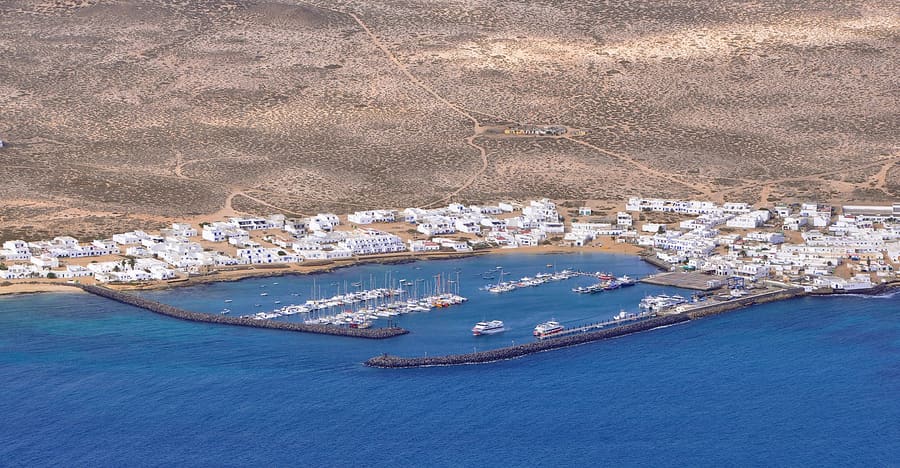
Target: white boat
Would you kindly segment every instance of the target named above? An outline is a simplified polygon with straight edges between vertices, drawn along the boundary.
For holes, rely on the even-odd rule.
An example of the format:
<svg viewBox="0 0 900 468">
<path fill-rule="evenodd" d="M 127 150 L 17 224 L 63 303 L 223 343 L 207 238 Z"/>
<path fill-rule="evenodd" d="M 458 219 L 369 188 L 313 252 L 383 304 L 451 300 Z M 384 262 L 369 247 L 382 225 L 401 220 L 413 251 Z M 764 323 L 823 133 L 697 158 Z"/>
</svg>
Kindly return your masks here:
<svg viewBox="0 0 900 468">
<path fill-rule="evenodd" d="M 262 293 L 261 292 L 260 296 L 268 296 L 268 293 L 264 293 L 266 292 Z"/>
<path fill-rule="evenodd" d="M 499 320 L 494 320 L 489 322 L 478 322 L 472 329 L 472 333 L 476 336 L 483 335 L 487 335 L 499 333 L 504 331 L 504 323 Z"/>
<path fill-rule="evenodd" d="M 625 287 L 632 286 L 636 284 L 636 279 L 632 278 L 627 275 L 623 275 L 623 276 L 616 278 L 616 281 L 621 285 L 619 286 Z"/>
<path fill-rule="evenodd" d="M 560 323 L 556 321 L 549 321 L 540 324 L 536 326 L 533 332 L 533 335 L 539 338 L 543 338 L 563 331 L 564 327 Z"/>
<path fill-rule="evenodd" d="M 231 299 L 227 299 L 223 302 L 227 303 L 231 303 L 232 301 Z"/>
</svg>

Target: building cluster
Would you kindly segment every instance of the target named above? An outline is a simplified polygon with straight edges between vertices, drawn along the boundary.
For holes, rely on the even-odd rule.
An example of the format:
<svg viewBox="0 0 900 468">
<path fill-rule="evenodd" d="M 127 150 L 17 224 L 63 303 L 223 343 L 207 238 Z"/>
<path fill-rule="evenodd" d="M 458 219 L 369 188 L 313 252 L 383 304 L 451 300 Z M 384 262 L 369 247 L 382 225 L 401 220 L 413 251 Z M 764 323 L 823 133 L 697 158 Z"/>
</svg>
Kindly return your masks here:
<svg viewBox="0 0 900 468">
<path fill-rule="evenodd" d="M 304 218 L 288 218 L 281 214 L 264 217 L 233 217 L 196 226 L 177 222 L 155 234 L 137 230 L 83 243 L 69 236 L 34 242 L 15 240 L 4 242 L 0 251 L 0 279 L 92 277 L 101 282 L 133 282 L 171 279 L 185 275 L 206 273 L 220 268 L 268 264 L 293 264 L 312 261 L 329 261 L 402 252 L 470 251 L 482 247 L 514 248 L 539 245 L 552 240 L 577 247 L 595 244 L 598 238 L 605 237 L 646 247 L 667 263 L 721 278 L 737 276 L 748 280 L 775 279 L 817 287 L 858 288 L 894 274 L 894 265 L 900 263 L 900 202 L 889 206 L 845 206 L 837 210 L 822 204 L 777 205 L 770 209 L 756 209 L 745 203 L 721 203 L 631 197 L 614 218 L 596 219 L 590 206 L 577 207 L 578 218 L 565 224 L 556 204 L 549 199 L 481 205 L 450 204 L 441 208 L 357 211 L 342 218 L 330 212 Z M 682 215 L 677 223 L 643 222 L 652 212 Z M 409 223 L 406 239 L 390 232 L 403 229 L 377 229 L 371 225 Z"/>
<path fill-rule="evenodd" d="M 811 288 L 826 287 L 849 290 L 871 287 L 881 279 L 894 276 L 894 266 L 900 259 L 900 203 L 889 206 L 844 206 L 837 215 L 831 206 L 809 203 L 792 206 L 778 205 L 772 211 L 763 209 L 755 210 L 745 204 L 727 203 L 720 206 L 709 202 L 635 198 L 629 199 L 626 211 L 675 213 L 694 216 L 680 222 L 677 230 L 669 230 L 664 224 L 644 223 L 640 232 L 649 233 L 636 238 L 638 244 L 654 249 L 661 260 L 688 269 L 725 277 L 736 276 L 751 280 L 770 278 L 788 281 Z M 789 243 L 786 233 L 799 230 L 799 239 Z M 835 273 L 842 267 L 847 268 L 840 276 Z"/>
</svg>

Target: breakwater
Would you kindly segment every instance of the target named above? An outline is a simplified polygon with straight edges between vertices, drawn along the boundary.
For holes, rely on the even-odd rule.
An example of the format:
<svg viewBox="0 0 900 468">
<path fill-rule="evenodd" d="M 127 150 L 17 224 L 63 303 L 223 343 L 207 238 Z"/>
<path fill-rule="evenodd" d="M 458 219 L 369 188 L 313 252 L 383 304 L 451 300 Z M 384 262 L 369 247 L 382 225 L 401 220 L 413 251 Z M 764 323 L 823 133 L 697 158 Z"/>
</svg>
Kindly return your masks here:
<svg viewBox="0 0 900 468">
<path fill-rule="evenodd" d="M 112 300 L 141 308 L 159 314 L 183 320 L 195 322 L 280 330 L 373 339 L 384 339 L 408 333 L 405 329 L 397 327 L 383 328 L 345 328 L 332 325 L 286 322 L 238 317 L 231 317 L 187 311 L 176 307 L 139 297 L 134 295 L 100 286 L 90 285 L 80 285 L 81 289 L 89 293 Z"/>
<path fill-rule="evenodd" d="M 613 328 L 603 329 L 491 350 L 471 353 L 440 356 L 407 358 L 388 355 L 383 355 L 371 358 L 365 362 L 366 366 L 385 368 L 406 368 L 487 363 L 516 358 L 540 352 L 563 348 L 650 330 L 701 318 L 756 304 L 793 298 L 804 294 L 803 288 L 768 291 L 726 301 L 694 306 L 683 312 L 660 316 Z"/>
<path fill-rule="evenodd" d="M 486 363 L 516 358 L 535 353 L 572 346 L 648 330 L 664 326 L 672 325 L 690 320 L 687 316 L 680 314 L 667 316 L 657 317 L 618 327 L 577 334 L 486 351 L 463 354 L 427 357 L 406 358 L 388 355 L 376 356 L 364 362 L 369 367 L 396 368 L 424 367 Z"/>
</svg>

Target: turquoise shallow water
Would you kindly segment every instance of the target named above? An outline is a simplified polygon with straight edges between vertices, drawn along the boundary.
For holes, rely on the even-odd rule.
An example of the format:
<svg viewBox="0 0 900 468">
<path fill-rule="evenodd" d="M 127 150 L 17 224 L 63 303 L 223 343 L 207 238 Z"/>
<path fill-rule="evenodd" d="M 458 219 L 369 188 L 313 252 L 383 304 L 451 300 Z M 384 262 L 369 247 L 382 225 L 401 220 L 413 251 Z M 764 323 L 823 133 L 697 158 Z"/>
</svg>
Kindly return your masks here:
<svg viewBox="0 0 900 468">
<path fill-rule="evenodd" d="M 577 255 L 555 256 L 516 255 L 387 266 L 363 266 L 316 277 L 316 285 L 326 289 L 334 283 L 386 278 L 387 273 L 411 280 L 459 271 L 461 288 L 471 301 L 456 308 L 399 317 L 412 334 L 382 342 L 181 322 L 87 295 L 53 294 L 0 298 L 0 465 L 302 465 L 501 466 L 630 464 L 660 466 L 782 465 L 897 466 L 900 453 L 900 298 L 807 298 L 755 307 L 670 328 L 489 365 L 403 370 L 368 369 L 360 363 L 380 351 L 406 355 L 469 351 L 529 339 L 531 326 L 552 317 L 572 323 L 612 316 L 622 308 L 633 310 L 642 295 L 667 289 L 643 285 L 594 297 L 568 293 L 579 279 L 497 296 L 478 290 L 486 281 L 475 275 L 501 265 L 516 278 L 547 269 L 545 264 L 642 276 L 652 270 L 631 257 Z M 312 289 L 312 276 L 245 280 L 148 294 L 162 301 L 216 313 L 229 297 L 234 311 L 271 307 L 266 301 L 306 300 Z M 467 330 L 483 318 L 504 320 L 511 330 L 498 336 L 475 338 Z"/>
</svg>

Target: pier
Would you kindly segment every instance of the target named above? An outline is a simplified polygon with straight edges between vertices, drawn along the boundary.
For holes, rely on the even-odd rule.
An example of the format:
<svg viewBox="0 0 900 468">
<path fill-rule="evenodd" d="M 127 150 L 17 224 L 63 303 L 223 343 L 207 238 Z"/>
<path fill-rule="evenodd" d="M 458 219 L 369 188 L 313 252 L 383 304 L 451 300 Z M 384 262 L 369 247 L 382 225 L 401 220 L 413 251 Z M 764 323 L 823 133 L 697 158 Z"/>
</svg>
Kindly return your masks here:
<svg viewBox="0 0 900 468">
<path fill-rule="evenodd" d="M 243 317 L 230 317 L 189 311 L 172 306 L 101 286 L 89 285 L 79 285 L 82 290 L 95 295 L 140 308 L 162 315 L 188 321 L 195 322 L 280 330 L 329 335 L 374 339 L 384 339 L 408 333 L 405 329 L 397 327 L 383 328 L 348 328 L 331 325 L 297 323 L 255 319 Z"/>
<path fill-rule="evenodd" d="M 645 331 L 686 322 L 708 316 L 718 314 L 752 305 L 794 298 L 805 294 L 802 288 L 791 288 L 764 291 L 728 301 L 709 303 L 693 306 L 686 306 L 678 312 L 654 317 L 621 326 L 590 331 L 486 351 L 472 353 L 440 356 L 407 358 L 387 355 L 383 355 L 371 358 L 365 362 L 366 366 L 385 368 L 408 368 L 488 363 L 517 358 L 540 352 L 569 347 Z"/>
<path fill-rule="evenodd" d="M 651 318 L 657 315 L 655 312 L 644 312 L 637 314 L 627 314 L 624 318 L 614 319 L 579 326 L 571 328 L 566 328 L 561 331 L 548 336 L 537 338 L 542 340 L 551 339 L 555 339 L 559 337 L 576 334 L 589 332 L 611 326 L 620 325 L 627 323 L 641 320 Z"/>
</svg>

